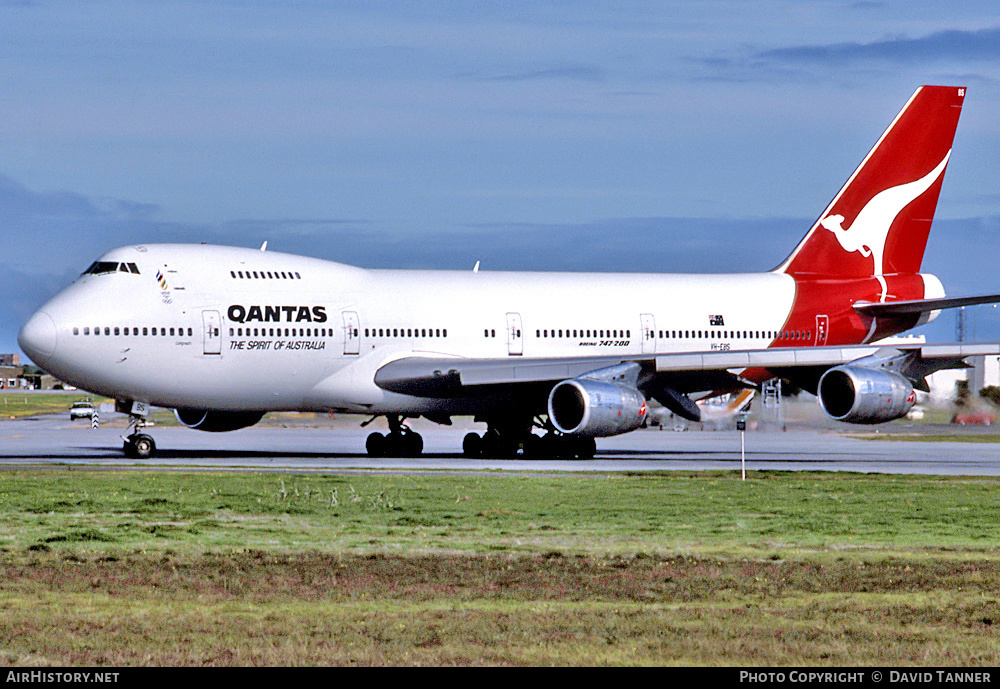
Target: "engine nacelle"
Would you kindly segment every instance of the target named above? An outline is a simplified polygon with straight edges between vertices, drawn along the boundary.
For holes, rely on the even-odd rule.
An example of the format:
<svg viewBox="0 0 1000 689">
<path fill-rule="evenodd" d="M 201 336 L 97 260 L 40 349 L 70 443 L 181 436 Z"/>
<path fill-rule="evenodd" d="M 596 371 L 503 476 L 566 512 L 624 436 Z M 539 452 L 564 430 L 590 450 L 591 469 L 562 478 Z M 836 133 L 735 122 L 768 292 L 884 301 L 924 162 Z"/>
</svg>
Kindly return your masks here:
<svg viewBox="0 0 1000 689">
<path fill-rule="evenodd" d="M 562 381 L 551 390 L 548 401 L 548 415 L 556 429 L 563 433 L 591 437 L 606 437 L 631 431 L 641 426 L 646 417 L 646 400 L 640 391 L 630 386 L 584 378 Z"/>
<path fill-rule="evenodd" d="M 907 414 L 915 402 L 915 394 L 912 384 L 903 376 L 895 372 L 859 366 L 844 365 L 832 368 L 825 372 L 820 379 L 817 392 L 822 408 L 831 417 L 840 421 L 861 424 L 876 424 L 900 418 Z"/>
<path fill-rule="evenodd" d="M 225 432 L 237 430 L 254 425 L 263 417 L 264 412 L 233 412 L 185 409 L 175 409 L 175 415 L 179 422 L 187 427 L 209 432 Z"/>
</svg>

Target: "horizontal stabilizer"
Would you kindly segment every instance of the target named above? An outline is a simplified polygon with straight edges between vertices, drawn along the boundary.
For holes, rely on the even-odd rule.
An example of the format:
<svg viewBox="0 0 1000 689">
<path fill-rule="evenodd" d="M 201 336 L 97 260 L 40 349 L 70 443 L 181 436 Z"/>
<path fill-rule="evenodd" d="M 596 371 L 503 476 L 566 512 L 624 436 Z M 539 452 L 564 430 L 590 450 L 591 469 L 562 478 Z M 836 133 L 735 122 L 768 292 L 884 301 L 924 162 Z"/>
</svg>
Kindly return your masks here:
<svg viewBox="0 0 1000 689">
<path fill-rule="evenodd" d="M 963 297 L 947 298 L 938 298 L 875 303 L 865 302 L 860 302 L 853 305 L 854 310 L 862 315 L 874 317 L 892 317 L 918 314 L 943 309 L 982 304 L 1000 303 L 1000 294 Z"/>
</svg>

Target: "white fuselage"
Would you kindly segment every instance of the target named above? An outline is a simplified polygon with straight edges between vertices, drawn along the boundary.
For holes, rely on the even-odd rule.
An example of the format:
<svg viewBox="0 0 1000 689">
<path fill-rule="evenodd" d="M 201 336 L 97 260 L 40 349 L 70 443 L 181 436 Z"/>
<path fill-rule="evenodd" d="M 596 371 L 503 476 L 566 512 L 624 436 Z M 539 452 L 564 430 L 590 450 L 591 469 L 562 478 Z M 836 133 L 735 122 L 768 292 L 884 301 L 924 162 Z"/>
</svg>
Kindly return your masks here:
<svg viewBox="0 0 1000 689">
<path fill-rule="evenodd" d="M 338 410 L 363 413 L 472 412 L 459 400 L 423 399 L 387 392 L 374 384 L 374 373 L 387 362 L 410 356 L 481 358 L 623 355 L 765 348 L 775 341 L 792 308 L 796 287 L 792 278 L 781 273 L 700 275 L 367 270 L 312 258 L 238 248 L 191 245 L 150 245 L 118 248 L 99 259 L 122 269 L 85 274 L 46 304 L 26 326 L 43 345 L 33 353 L 37 363 L 68 382 L 103 395 L 168 407 L 225 410 Z"/>
</svg>

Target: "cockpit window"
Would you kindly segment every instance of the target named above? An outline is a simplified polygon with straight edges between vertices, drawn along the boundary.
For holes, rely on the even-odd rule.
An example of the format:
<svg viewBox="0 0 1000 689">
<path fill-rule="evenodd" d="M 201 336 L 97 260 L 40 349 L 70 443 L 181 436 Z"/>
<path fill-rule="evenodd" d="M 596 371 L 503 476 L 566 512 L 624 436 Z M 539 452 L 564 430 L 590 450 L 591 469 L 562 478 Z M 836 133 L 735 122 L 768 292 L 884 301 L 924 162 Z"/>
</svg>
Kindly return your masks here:
<svg viewBox="0 0 1000 689">
<path fill-rule="evenodd" d="M 97 261 L 92 264 L 83 274 L 101 274 L 115 272 L 118 270 L 118 262 L 109 262 Z"/>
<path fill-rule="evenodd" d="M 96 261 L 82 274 L 103 274 L 117 272 L 122 272 L 135 274 L 139 274 L 138 266 L 134 263 L 124 263 L 101 261 Z"/>
</svg>

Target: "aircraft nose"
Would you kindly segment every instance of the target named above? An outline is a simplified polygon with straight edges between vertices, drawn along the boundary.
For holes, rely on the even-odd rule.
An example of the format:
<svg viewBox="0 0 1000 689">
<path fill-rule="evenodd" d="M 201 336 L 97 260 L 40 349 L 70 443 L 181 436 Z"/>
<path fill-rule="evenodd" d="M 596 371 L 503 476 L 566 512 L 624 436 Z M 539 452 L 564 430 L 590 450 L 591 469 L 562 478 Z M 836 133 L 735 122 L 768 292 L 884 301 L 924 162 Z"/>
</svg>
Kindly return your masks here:
<svg viewBox="0 0 1000 689">
<path fill-rule="evenodd" d="M 22 350 L 33 360 L 44 359 L 52 356 L 55 352 L 57 340 L 57 330 L 53 318 L 43 311 L 39 311 L 34 314 L 23 324 L 18 335 L 18 342 Z"/>
</svg>

